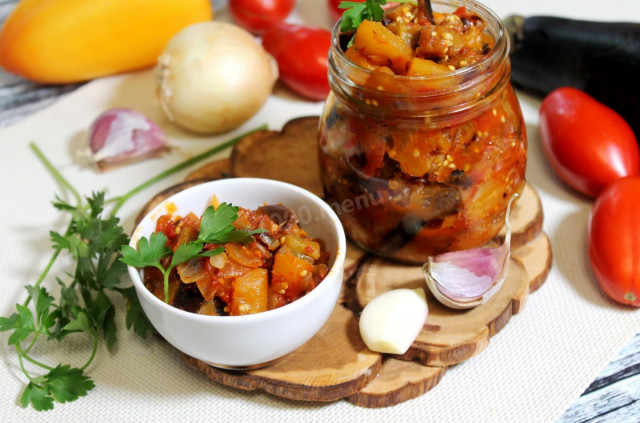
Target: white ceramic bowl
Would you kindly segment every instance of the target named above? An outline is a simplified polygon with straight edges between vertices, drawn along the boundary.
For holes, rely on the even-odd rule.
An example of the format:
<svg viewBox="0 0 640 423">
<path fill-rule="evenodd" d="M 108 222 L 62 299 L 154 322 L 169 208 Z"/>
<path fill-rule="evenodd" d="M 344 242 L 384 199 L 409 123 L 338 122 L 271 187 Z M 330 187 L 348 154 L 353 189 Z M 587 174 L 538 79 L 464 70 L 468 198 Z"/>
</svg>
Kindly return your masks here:
<svg viewBox="0 0 640 423">
<path fill-rule="evenodd" d="M 346 245 L 344 232 L 338 218 L 333 211 L 324 201 L 308 191 L 286 183 L 271 180 L 248 178 L 236 178 L 209 182 L 182 191 L 165 200 L 151 211 L 134 230 L 130 245 L 135 248 L 139 239 L 144 236 L 148 238 L 155 229 L 156 221 L 160 216 L 167 213 L 167 208 L 178 215 L 184 216 L 191 211 L 200 216 L 209 204 L 212 194 L 216 195 L 219 201 L 254 210 L 265 204 L 281 204 L 293 210 L 298 216 L 301 225 L 311 237 L 324 239 L 327 251 L 331 252 L 330 270 L 325 279 L 314 289 L 302 298 L 280 308 L 246 316 L 209 316 L 190 313 L 170 306 L 153 295 L 143 284 L 140 270 L 129 266 L 129 273 L 144 311 L 155 328 L 167 341 L 182 352 L 215 366 L 227 368 L 252 368 L 266 365 L 290 353 L 306 342 L 323 326 L 336 304 L 342 283 Z"/>
</svg>

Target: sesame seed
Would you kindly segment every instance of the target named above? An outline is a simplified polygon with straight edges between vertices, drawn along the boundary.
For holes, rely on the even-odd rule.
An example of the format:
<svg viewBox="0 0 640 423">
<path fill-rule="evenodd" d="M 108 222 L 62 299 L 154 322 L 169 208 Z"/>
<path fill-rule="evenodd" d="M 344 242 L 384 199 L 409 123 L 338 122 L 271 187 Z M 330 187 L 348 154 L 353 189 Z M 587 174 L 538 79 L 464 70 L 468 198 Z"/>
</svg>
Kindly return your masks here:
<svg viewBox="0 0 640 423">
<path fill-rule="evenodd" d="M 241 312 L 245 312 L 249 310 L 249 306 L 245 304 L 241 304 L 238 308 L 239 311 Z"/>
<path fill-rule="evenodd" d="M 431 36 L 436 37 L 437 36 L 437 32 L 436 31 L 432 31 L 431 34 Z"/>
<path fill-rule="evenodd" d="M 286 291 L 283 289 L 282 289 L 277 292 L 280 294 L 285 294 Z"/>
<path fill-rule="evenodd" d="M 281 286 L 283 289 L 288 289 L 289 286 L 288 283 L 282 283 Z"/>
<path fill-rule="evenodd" d="M 469 63 L 465 60 L 461 60 L 463 61 L 460 61 L 460 66 L 465 66 Z"/>
<path fill-rule="evenodd" d="M 371 101 L 371 104 L 375 106 L 377 106 L 380 104 L 376 101 L 378 100 L 375 100 L 375 99 Z"/>
<path fill-rule="evenodd" d="M 442 165 L 446 167 L 449 163 L 449 162 L 448 160 L 444 160 L 442 164 Z"/>
<path fill-rule="evenodd" d="M 494 109 L 492 109 L 492 112 L 493 116 L 497 116 L 497 111 L 494 107 Z"/>
<path fill-rule="evenodd" d="M 301 278 L 302 277 L 306 277 L 308 275 L 308 271 L 305 269 L 306 270 L 302 270 L 300 273 Z"/>
<path fill-rule="evenodd" d="M 376 88 L 378 89 L 376 90 L 383 91 L 384 91 L 384 87 L 382 85 L 378 85 Z"/>
<path fill-rule="evenodd" d="M 506 118 L 503 116 L 502 115 L 500 119 L 502 123 L 505 123 L 506 122 Z"/>
<path fill-rule="evenodd" d="M 418 149 L 414 149 L 413 153 L 413 157 L 415 157 L 416 158 L 420 156 L 420 151 Z"/>
<path fill-rule="evenodd" d="M 453 169 L 457 168 L 456 167 L 454 163 L 450 163 L 448 166 L 449 168 Z"/>
<path fill-rule="evenodd" d="M 448 68 L 453 71 L 457 70 L 456 69 L 455 66 L 451 65 L 449 65 Z"/>
<path fill-rule="evenodd" d="M 451 40 L 449 40 L 445 39 L 444 42 L 447 46 L 451 47 L 453 45 L 453 41 Z"/>
<path fill-rule="evenodd" d="M 388 154 L 390 158 L 391 156 L 392 158 L 396 156 L 396 151 L 394 150 L 390 150 Z"/>
<path fill-rule="evenodd" d="M 451 33 L 446 32 L 443 34 L 443 38 L 447 40 L 453 40 L 453 37 Z"/>
<path fill-rule="evenodd" d="M 515 147 L 516 145 L 515 141 L 514 143 L 513 141 L 511 144 L 512 147 Z"/>
<path fill-rule="evenodd" d="M 446 158 L 448 161 L 453 162 L 453 159 L 451 155 L 447 155 Z"/>
<path fill-rule="evenodd" d="M 280 241 L 281 244 L 285 243 L 286 239 L 284 236 L 282 236 L 279 241 Z"/>
</svg>

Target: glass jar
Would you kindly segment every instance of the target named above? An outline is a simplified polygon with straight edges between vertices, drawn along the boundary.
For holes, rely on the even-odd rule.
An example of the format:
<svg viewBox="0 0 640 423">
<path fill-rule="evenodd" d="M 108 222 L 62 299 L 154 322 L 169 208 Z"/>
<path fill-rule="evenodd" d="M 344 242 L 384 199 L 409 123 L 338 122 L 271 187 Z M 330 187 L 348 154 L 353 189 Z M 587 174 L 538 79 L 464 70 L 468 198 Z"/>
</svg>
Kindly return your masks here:
<svg viewBox="0 0 640 423">
<path fill-rule="evenodd" d="M 479 62 L 439 76 L 399 76 L 368 70 L 355 64 L 347 58 L 340 45 L 339 23 L 334 29 L 329 59 L 329 80 L 332 90 L 325 104 L 319 130 L 319 154 L 322 180 L 327 201 L 339 216 L 348 236 L 361 247 L 384 257 L 407 263 L 423 263 L 429 256 L 449 251 L 479 247 L 491 240 L 503 226 L 507 204 L 512 195 L 524 189 L 527 152 L 526 132 L 518 101 L 510 84 L 509 41 L 500 19 L 490 10 L 475 2 L 453 1 L 433 1 L 435 11 L 450 13 L 461 5 L 477 15 L 486 23 L 486 28 L 496 44 Z"/>
</svg>

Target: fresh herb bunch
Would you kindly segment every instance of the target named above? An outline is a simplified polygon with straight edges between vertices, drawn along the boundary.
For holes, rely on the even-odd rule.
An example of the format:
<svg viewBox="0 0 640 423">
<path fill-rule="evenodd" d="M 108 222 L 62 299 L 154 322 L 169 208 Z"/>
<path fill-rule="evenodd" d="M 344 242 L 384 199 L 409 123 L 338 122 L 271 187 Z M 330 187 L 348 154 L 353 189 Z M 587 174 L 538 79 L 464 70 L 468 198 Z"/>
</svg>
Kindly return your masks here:
<svg viewBox="0 0 640 423">
<path fill-rule="evenodd" d="M 263 228 L 250 231 L 239 231 L 234 228 L 233 223 L 237 218 L 239 208 L 226 203 L 221 203 L 216 210 L 211 205 L 206 209 L 202 217 L 199 235 L 196 240 L 179 245 L 175 252 L 166 246 L 167 238 L 163 232 L 156 232 L 150 235 L 150 239 L 143 237 L 137 242 L 137 250 L 128 245 L 123 245 L 121 250 L 122 254 L 121 262 L 139 268 L 152 266 L 160 270 L 163 275 L 165 302 L 169 303 L 169 276 L 173 268 L 185 262 L 202 257 L 210 257 L 224 252 L 224 246 L 204 251 L 205 244 L 223 244 L 228 242 L 249 243 L 254 240 L 251 235 L 264 232 Z M 169 266 L 165 269 L 161 262 L 161 260 L 173 254 Z"/>
<path fill-rule="evenodd" d="M 63 233 L 51 231 L 50 236 L 54 253 L 34 285 L 26 285 L 27 299 L 21 304 L 16 304 L 16 312 L 7 317 L 0 317 L 0 332 L 12 331 L 7 343 L 15 347 L 20 367 L 28 381 L 20 400 L 21 406 L 26 407 L 30 404 L 38 411 L 54 409 L 54 401 L 61 403 L 73 401 L 86 394 L 96 385 L 84 372 L 96 355 L 100 337 L 105 338 L 107 349 L 112 350 L 116 341 L 115 306 L 109 296 L 113 294 L 120 294 L 126 301 L 126 327 L 144 338 L 151 328 L 132 286 L 126 287 L 121 286 L 121 277 L 126 271 L 126 264 L 119 260 L 122 246 L 128 244 L 129 240 L 122 227 L 116 213 L 125 202 L 139 192 L 159 181 L 236 144 L 242 137 L 267 127 L 263 125 L 255 130 L 212 148 L 167 170 L 139 185 L 124 195 L 107 200 L 103 190 L 83 199 L 76 189 L 69 183 L 35 145 L 31 143 L 31 148 L 52 175 L 74 197 L 74 205 L 57 198 L 53 203 L 54 207 L 70 216 L 70 222 Z M 30 354 L 36 346 L 39 339 L 62 341 L 69 333 L 82 332 L 92 340 L 91 355 L 81 367 L 74 367 L 68 364 L 58 364 L 54 367 L 33 358 Z M 64 251 L 75 261 L 75 270 L 67 275 L 66 282 L 61 278 L 55 278 L 61 290 L 57 301 L 42 285 L 56 260 Z M 26 368 L 26 361 L 43 370 L 45 374 L 35 375 Z M 110 213 L 104 212 L 107 205 L 113 205 Z"/>
<path fill-rule="evenodd" d="M 337 8 L 345 9 L 342 16 L 342 20 L 340 26 L 341 31 L 346 32 L 356 31 L 363 20 L 382 21 L 384 17 L 384 10 L 382 6 L 388 3 L 386 0 L 367 0 L 364 2 L 344 1 L 339 4 Z M 415 0 L 394 0 L 393 3 L 411 3 L 416 4 Z"/>
</svg>

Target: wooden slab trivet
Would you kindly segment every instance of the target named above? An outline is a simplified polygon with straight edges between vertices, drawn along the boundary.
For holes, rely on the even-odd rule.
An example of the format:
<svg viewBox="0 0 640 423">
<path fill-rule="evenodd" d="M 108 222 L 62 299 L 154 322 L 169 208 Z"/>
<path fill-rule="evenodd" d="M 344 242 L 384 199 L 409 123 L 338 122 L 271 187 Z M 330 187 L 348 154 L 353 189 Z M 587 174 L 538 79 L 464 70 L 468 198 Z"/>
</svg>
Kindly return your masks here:
<svg viewBox="0 0 640 423">
<path fill-rule="evenodd" d="M 317 154 L 317 135 L 319 123 L 318 117 L 304 117 L 292 120 L 285 124 L 281 132 L 267 130 L 255 132 L 242 139 L 234 148 L 231 155 L 231 174 L 236 177 L 256 177 L 273 179 L 293 184 L 302 187 L 319 196 L 323 196 L 323 189 L 319 174 L 319 168 Z"/>
<path fill-rule="evenodd" d="M 357 322 L 351 312 L 338 305 L 327 322 L 314 337 L 300 348 L 274 364 L 262 369 L 242 372 L 217 369 L 189 356 L 182 355 L 188 363 L 204 373 L 210 378 L 225 385 L 244 390 L 253 390 L 260 389 L 274 395 L 296 400 L 315 401 L 333 401 L 356 393 L 367 385 L 376 375 L 381 365 L 381 355 L 367 349 L 360 337 Z"/>
<path fill-rule="evenodd" d="M 261 389 L 271 394 L 296 400 L 329 401 L 345 398 L 356 405 L 374 408 L 395 405 L 423 394 L 438 384 L 445 372 L 446 366 L 466 360 L 486 348 L 490 338 L 504 327 L 512 315 L 521 311 L 529 293 L 540 287 L 546 278 L 551 262 L 551 248 L 548 237 L 541 232 L 543 216 L 540 200 L 534 188 L 527 184 L 511 215 L 512 232 L 512 255 L 508 279 L 503 287 L 488 303 L 468 311 L 448 310 L 428 294 L 430 312 L 427 324 L 410 350 L 402 356 L 381 355 L 368 350 L 361 341 L 356 319 L 363 305 L 376 295 L 394 287 L 425 287 L 420 266 L 404 266 L 373 258 L 353 244 L 349 242 L 345 267 L 345 281 L 339 302 L 349 309 L 338 305 L 321 331 L 305 345 L 277 363 L 263 369 L 241 372 L 218 369 L 183 354 L 185 361 L 217 382 L 243 390 Z M 297 118 L 286 124 L 282 131 L 260 131 L 247 136 L 235 147 L 231 158 L 210 163 L 191 173 L 186 181 L 155 196 L 143 210 L 148 210 L 173 193 L 205 181 L 236 176 L 270 178 L 296 184 L 321 196 L 322 189 L 318 173 L 309 169 L 317 169 L 316 141 L 318 117 Z M 496 237 L 500 241 L 503 232 Z"/>
<path fill-rule="evenodd" d="M 446 367 L 437 367 L 425 366 L 419 363 L 403 361 L 388 357 L 384 361 L 380 371 L 375 379 L 357 393 L 350 396 L 346 400 L 359 406 L 370 408 L 379 408 L 395 405 L 417 397 L 427 392 L 438 384 L 445 373 Z"/>
</svg>

